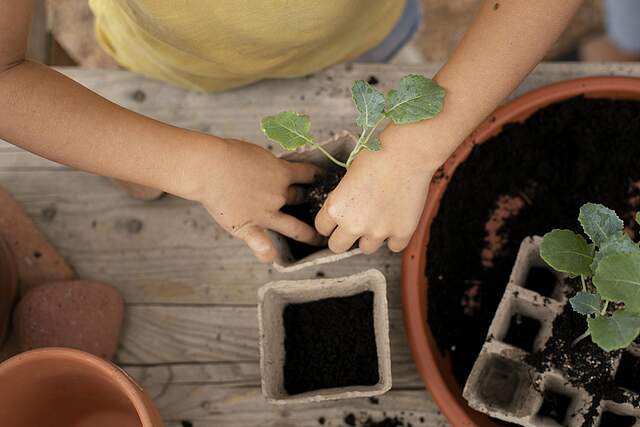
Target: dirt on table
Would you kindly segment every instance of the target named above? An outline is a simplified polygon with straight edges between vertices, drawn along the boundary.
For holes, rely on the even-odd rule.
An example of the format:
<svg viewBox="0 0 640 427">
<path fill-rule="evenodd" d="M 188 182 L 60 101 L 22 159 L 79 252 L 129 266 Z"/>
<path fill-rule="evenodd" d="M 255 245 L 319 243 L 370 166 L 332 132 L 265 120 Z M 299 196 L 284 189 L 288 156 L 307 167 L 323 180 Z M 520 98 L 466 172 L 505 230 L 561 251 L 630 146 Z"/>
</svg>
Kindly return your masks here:
<svg viewBox="0 0 640 427">
<path fill-rule="evenodd" d="M 374 324 L 373 306 L 374 294 L 370 290 L 348 297 L 335 297 L 304 303 L 287 305 L 284 310 L 285 345 L 284 387 L 288 394 L 293 395 L 313 390 L 360 385 L 369 387 L 379 382 L 378 360 Z"/>
<path fill-rule="evenodd" d="M 312 226 L 314 226 L 315 217 L 323 205 L 329 193 L 335 189 L 346 172 L 344 168 L 336 168 L 327 171 L 327 173 L 319 177 L 315 183 L 301 186 L 305 192 L 305 199 L 303 203 L 298 205 L 288 205 L 283 207 L 281 211 L 295 217 Z M 293 239 L 287 238 L 286 239 L 294 259 L 299 260 L 327 246 L 320 247 L 314 246 L 299 242 Z"/>
<path fill-rule="evenodd" d="M 499 135 L 476 147 L 451 177 L 442 177 L 450 180 L 438 213 L 432 225 L 428 253 L 427 275 L 429 283 L 428 296 L 428 323 L 441 351 L 451 357 L 454 374 L 460 385 L 464 384 L 485 339 L 488 329 L 504 291 L 521 241 L 529 235 L 542 235 L 555 228 L 566 228 L 580 232 L 577 218 L 580 206 L 586 202 L 601 203 L 619 213 L 632 235 L 639 231 L 632 218 L 640 200 L 640 192 L 636 183 L 640 180 L 640 101 L 592 99 L 577 97 L 545 107 L 523 123 L 506 125 Z M 526 203 L 511 216 L 505 219 L 498 232 L 502 239 L 500 252 L 494 254 L 491 263 L 483 262 L 483 250 L 486 256 L 487 223 L 504 196 L 521 197 Z M 469 295 L 473 295 L 473 310 L 469 309 Z"/>
</svg>

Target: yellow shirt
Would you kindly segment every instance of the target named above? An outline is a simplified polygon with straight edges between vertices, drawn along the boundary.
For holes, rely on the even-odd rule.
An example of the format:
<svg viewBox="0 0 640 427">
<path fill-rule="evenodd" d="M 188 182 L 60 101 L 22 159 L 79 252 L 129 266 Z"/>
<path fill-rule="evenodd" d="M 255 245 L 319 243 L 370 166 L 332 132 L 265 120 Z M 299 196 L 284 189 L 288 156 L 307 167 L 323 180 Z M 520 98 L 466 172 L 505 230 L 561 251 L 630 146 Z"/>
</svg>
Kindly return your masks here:
<svg viewBox="0 0 640 427">
<path fill-rule="evenodd" d="M 311 73 L 333 64 L 354 59 L 383 40 L 399 19 L 404 6 L 404 0 L 88 0 L 96 18 L 96 32 L 101 45 L 123 66 L 147 76 L 189 88 L 203 90 L 224 90 L 268 78 L 296 77 Z"/>
</svg>

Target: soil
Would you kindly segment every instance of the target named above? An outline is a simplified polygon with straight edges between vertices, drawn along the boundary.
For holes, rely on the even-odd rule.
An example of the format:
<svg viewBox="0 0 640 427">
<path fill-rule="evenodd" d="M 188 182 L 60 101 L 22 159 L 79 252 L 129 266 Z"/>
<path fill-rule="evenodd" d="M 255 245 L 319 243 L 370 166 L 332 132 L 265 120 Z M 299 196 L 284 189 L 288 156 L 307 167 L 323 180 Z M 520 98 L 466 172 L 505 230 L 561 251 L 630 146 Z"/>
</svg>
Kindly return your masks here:
<svg viewBox="0 0 640 427">
<path fill-rule="evenodd" d="M 285 345 L 284 387 L 288 394 L 293 395 L 309 391 L 337 387 L 343 387 L 359 385 L 370 386 L 377 384 L 379 380 L 378 362 L 373 313 L 374 294 L 370 290 L 348 297 L 329 298 L 305 303 L 287 305 L 284 310 Z"/>
<path fill-rule="evenodd" d="M 545 297 L 552 297 L 558 282 L 557 276 L 547 268 L 543 267 L 532 267 L 529 272 L 525 284 L 525 288 L 532 290 Z"/>
<path fill-rule="evenodd" d="M 313 184 L 300 186 L 305 190 L 305 199 L 303 203 L 299 205 L 288 205 L 283 207 L 281 211 L 295 217 L 312 226 L 314 226 L 315 217 L 320 210 L 328 195 L 338 184 L 347 171 L 342 168 L 329 171 L 323 175 Z M 286 238 L 294 260 L 299 260 L 327 246 L 318 247 L 299 242 L 293 239 Z"/>
<path fill-rule="evenodd" d="M 554 228 L 566 228 L 580 231 L 577 217 L 580 206 L 586 202 L 602 203 L 620 213 L 632 234 L 639 230 L 631 219 L 640 199 L 640 192 L 634 183 L 640 181 L 640 169 L 636 166 L 640 153 L 640 102 L 628 100 L 588 99 L 577 97 L 544 108 L 522 123 L 506 125 L 500 134 L 474 149 L 453 175 L 439 177 L 450 181 L 437 215 L 433 221 L 428 249 L 428 323 L 441 351 L 450 357 L 456 379 L 463 386 L 485 339 L 488 329 L 504 291 L 521 241 L 529 235 L 542 235 Z M 487 223 L 504 196 L 522 198 L 526 204 L 504 220 L 498 233 L 502 238 L 500 252 L 493 257 L 489 265 L 483 263 L 483 252 L 486 248 Z M 583 324 L 576 323 L 574 332 L 574 338 L 585 330 Z M 585 322 L 565 312 L 569 322 Z M 468 305 L 469 294 L 473 294 L 473 310 Z M 591 340 L 584 340 L 577 346 L 586 345 Z M 580 378 L 577 366 L 575 374 Z"/>
<path fill-rule="evenodd" d="M 429 305 L 428 318 L 431 329 L 442 351 L 451 355 L 456 378 L 463 385 L 481 348 L 489 326 L 508 280 L 521 241 L 530 234 L 542 235 L 554 228 L 567 228 L 579 231 L 577 217 L 580 205 L 589 201 L 602 203 L 623 215 L 626 222 L 630 225 L 633 209 L 628 200 L 640 194 L 631 184 L 640 180 L 640 169 L 636 166 L 640 151 L 640 102 L 587 99 L 579 97 L 543 108 L 523 123 L 507 125 L 499 135 L 476 147 L 452 177 L 442 176 L 450 181 L 432 226 L 428 252 Z M 493 267 L 483 267 L 481 255 L 485 242 L 485 226 L 501 195 L 518 195 L 527 190 L 528 203 L 513 216 L 505 220 L 501 233 L 506 243 L 500 254 L 493 258 Z M 461 303 L 470 288 L 477 289 L 481 307 L 466 314 Z"/>
<path fill-rule="evenodd" d="M 548 418 L 556 422 L 561 425 L 564 425 L 564 421 L 567 414 L 568 409 L 572 399 L 568 396 L 551 391 L 547 391 L 543 397 L 543 402 L 537 414 L 540 418 Z"/>
<path fill-rule="evenodd" d="M 511 319 L 509 328 L 503 342 L 519 348 L 527 352 L 531 352 L 535 341 L 541 328 L 541 324 L 538 320 L 518 314 L 514 314 Z"/>
</svg>

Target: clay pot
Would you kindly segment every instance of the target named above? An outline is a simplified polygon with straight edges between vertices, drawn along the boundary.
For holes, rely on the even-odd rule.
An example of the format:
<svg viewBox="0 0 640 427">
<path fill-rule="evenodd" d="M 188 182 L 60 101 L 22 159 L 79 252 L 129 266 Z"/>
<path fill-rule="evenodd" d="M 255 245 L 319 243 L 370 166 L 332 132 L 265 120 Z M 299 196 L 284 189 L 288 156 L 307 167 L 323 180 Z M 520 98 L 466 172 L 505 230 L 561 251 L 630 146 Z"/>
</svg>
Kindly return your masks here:
<svg viewBox="0 0 640 427">
<path fill-rule="evenodd" d="M 425 275 L 427 260 L 426 248 L 429 242 L 431 225 L 438 212 L 439 206 L 448 184 L 447 178 L 432 181 L 421 219 L 403 258 L 402 293 L 405 325 L 412 353 L 422 378 L 443 413 L 454 427 L 493 427 L 497 424 L 486 416 L 471 409 L 463 398 L 461 388 L 454 379 L 449 360 L 441 353 L 432 335 L 427 323 L 427 291 L 428 285 Z M 459 165 L 467 158 L 474 146 L 483 143 L 500 132 L 503 126 L 508 123 L 522 121 L 538 110 L 550 104 L 579 95 L 596 98 L 640 99 L 640 79 L 629 77 L 592 77 L 572 80 L 554 84 L 529 92 L 500 108 L 473 132 L 447 161 L 443 167 L 445 176 L 451 176 Z"/>
<path fill-rule="evenodd" d="M 17 296 L 17 268 L 14 257 L 7 243 L 0 237 L 0 345 L 2 345 L 6 337 L 10 320 L 11 312 Z"/>
<path fill-rule="evenodd" d="M 32 427 L 37 426 L 60 427 L 162 427 L 163 423 L 157 410 L 141 388 L 123 371 L 111 363 L 82 351 L 59 348 L 47 348 L 22 353 L 0 364 L 0 419 L 3 425 L 14 427 Z"/>
<path fill-rule="evenodd" d="M 124 301 L 117 289 L 110 285 L 100 282 L 84 280 L 72 280 L 42 284 L 32 289 L 20 300 L 13 315 L 13 325 L 20 351 L 26 351 L 38 348 L 53 347 L 66 347 L 85 351 L 109 360 L 113 358 L 117 350 L 124 312 Z"/>
</svg>

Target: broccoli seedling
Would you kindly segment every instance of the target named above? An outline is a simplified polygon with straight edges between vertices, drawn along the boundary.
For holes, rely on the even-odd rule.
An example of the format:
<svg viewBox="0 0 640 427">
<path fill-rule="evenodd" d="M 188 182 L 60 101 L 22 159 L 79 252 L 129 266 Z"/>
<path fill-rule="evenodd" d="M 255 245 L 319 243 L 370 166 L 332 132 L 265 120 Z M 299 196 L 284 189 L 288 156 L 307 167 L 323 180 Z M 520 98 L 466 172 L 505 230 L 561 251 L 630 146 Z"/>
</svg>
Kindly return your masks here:
<svg viewBox="0 0 640 427">
<path fill-rule="evenodd" d="M 381 147 L 380 140 L 374 134 L 377 128 L 388 119 L 397 124 L 413 123 L 435 117 L 442 110 L 445 93 L 443 88 L 434 81 L 419 75 L 411 75 L 404 76 L 400 81 L 399 89 L 389 91 L 386 97 L 366 81 L 359 80 L 354 83 L 351 89 L 352 99 L 358 114 L 356 122 L 362 131 L 358 140 L 348 158 L 344 162 L 335 158 L 322 147 L 317 145 L 310 131 L 311 123 L 307 115 L 288 111 L 265 117 L 261 121 L 261 128 L 264 134 L 272 141 L 278 143 L 284 150 L 293 151 L 302 146 L 309 145 L 316 147 L 335 164 L 347 169 L 361 150 L 366 149 L 373 151 L 379 151 Z"/>
<path fill-rule="evenodd" d="M 569 300 L 574 311 L 586 316 L 588 328 L 574 343 L 590 335 L 593 342 L 606 351 L 611 351 L 626 348 L 640 335 L 640 247 L 624 231 L 624 224 L 614 211 L 599 204 L 588 203 L 581 206 L 578 218 L 584 232 L 592 242 L 588 244 L 584 237 L 569 230 L 556 229 L 544 235 L 540 250 L 540 255 L 546 263 L 557 271 L 567 273 L 572 277 L 581 277 L 582 290 Z M 640 221 L 640 214 L 636 214 L 636 222 Z"/>
</svg>

